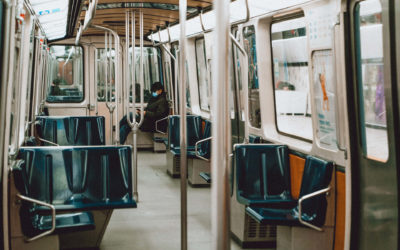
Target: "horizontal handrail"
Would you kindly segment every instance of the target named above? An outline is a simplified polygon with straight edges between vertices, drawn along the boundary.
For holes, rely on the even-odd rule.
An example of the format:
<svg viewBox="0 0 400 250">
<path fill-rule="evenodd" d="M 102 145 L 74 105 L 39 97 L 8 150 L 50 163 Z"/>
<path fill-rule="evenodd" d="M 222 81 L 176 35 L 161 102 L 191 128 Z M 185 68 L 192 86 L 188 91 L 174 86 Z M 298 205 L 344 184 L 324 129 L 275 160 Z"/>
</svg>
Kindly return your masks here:
<svg viewBox="0 0 400 250">
<path fill-rule="evenodd" d="M 28 242 L 31 242 L 35 240 L 39 239 L 50 234 L 54 232 L 56 228 L 56 211 L 55 206 L 48 203 L 31 198 L 20 194 L 17 194 L 16 196 L 21 199 L 29 202 L 44 206 L 48 207 L 51 209 L 52 223 L 52 227 L 48 230 L 38 235 L 31 238 L 28 238 L 24 239 Z"/>
<path fill-rule="evenodd" d="M 54 146 L 61 146 L 58 144 L 45 139 L 38 137 L 36 137 L 37 139 L 43 142 L 50 144 Z"/>
<path fill-rule="evenodd" d="M 210 160 L 200 155 L 198 151 L 198 145 L 200 145 L 200 144 L 210 140 L 212 139 L 212 137 L 208 137 L 208 138 L 203 139 L 196 142 L 195 147 L 195 153 L 196 157 L 200 158 L 201 159 L 206 161 L 210 161 Z"/>
<path fill-rule="evenodd" d="M 158 123 L 164 120 L 166 120 L 170 117 L 166 116 L 168 117 L 165 117 L 161 119 L 156 121 L 155 126 L 156 133 L 157 132 L 163 134 L 167 134 L 167 133 L 162 131 L 158 129 Z"/>
<path fill-rule="evenodd" d="M 323 229 L 305 221 L 302 218 L 302 203 L 303 201 L 319 195 L 325 193 L 327 193 L 327 196 L 331 188 L 330 185 L 329 187 L 319 190 L 309 194 L 305 195 L 300 198 L 298 202 L 299 214 L 299 220 L 301 224 L 302 224 L 318 231 L 323 231 Z"/>
</svg>

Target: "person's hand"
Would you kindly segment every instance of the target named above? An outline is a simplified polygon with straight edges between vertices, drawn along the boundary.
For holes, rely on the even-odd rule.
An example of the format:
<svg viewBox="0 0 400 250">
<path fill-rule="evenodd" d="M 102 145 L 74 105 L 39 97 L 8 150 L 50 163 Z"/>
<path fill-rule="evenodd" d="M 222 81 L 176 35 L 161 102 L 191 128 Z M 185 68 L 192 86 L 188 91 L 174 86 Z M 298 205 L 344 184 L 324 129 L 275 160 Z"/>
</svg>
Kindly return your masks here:
<svg viewBox="0 0 400 250">
<path fill-rule="evenodd" d="M 140 114 L 140 110 L 138 108 L 136 111 L 137 114 Z M 143 113 L 145 116 L 146 112 L 146 111 L 144 111 Z"/>
</svg>

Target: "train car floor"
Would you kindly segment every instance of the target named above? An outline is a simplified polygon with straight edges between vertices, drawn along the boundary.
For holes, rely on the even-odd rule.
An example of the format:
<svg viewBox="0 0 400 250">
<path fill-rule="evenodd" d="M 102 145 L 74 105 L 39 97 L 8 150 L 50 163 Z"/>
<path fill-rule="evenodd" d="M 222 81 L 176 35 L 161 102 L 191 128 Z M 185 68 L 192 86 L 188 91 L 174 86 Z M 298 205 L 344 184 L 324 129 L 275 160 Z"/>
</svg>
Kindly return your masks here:
<svg viewBox="0 0 400 250">
<path fill-rule="evenodd" d="M 171 178 L 166 172 L 165 154 L 140 151 L 138 160 L 139 182 L 139 201 L 137 209 L 126 209 L 114 210 L 100 247 L 100 250 L 159 250 L 176 250 L 180 249 L 180 180 Z M 211 248 L 210 195 L 210 188 L 193 188 L 188 185 L 188 249 L 193 250 L 205 250 Z M 232 250 L 242 249 L 236 243 L 231 241 Z"/>
</svg>

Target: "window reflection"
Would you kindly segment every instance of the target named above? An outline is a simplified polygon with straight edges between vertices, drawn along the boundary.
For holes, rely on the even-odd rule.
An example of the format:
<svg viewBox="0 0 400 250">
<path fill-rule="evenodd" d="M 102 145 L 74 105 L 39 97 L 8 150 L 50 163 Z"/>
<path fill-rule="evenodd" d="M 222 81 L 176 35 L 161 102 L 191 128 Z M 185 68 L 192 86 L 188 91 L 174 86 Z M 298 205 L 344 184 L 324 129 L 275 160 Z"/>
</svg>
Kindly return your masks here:
<svg viewBox="0 0 400 250">
<path fill-rule="evenodd" d="M 275 104 L 277 125 L 278 131 L 311 140 L 313 137 L 312 129 L 311 108 L 310 102 L 308 62 L 307 37 L 304 17 L 273 23 L 271 28 L 273 63 L 273 70 L 275 93 Z"/>
<path fill-rule="evenodd" d="M 244 44 L 244 48 L 248 56 L 248 67 L 249 65 L 248 73 L 249 81 L 248 79 L 249 110 L 249 119 L 250 125 L 257 128 L 261 128 L 261 116 L 260 109 L 259 90 L 258 69 L 257 62 L 256 45 L 256 41 L 255 30 L 254 26 L 248 26 L 243 29 Z"/>
<path fill-rule="evenodd" d="M 196 59 L 197 74 L 198 80 L 199 93 L 200 103 L 200 108 L 203 110 L 209 111 L 210 109 L 210 93 L 209 84 L 207 76 L 207 72 L 206 53 L 204 37 L 199 39 L 197 39 L 195 43 Z"/>
<path fill-rule="evenodd" d="M 79 102 L 83 101 L 83 92 L 84 88 L 83 79 L 83 48 L 76 46 L 58 45 L 50 46 L 50 54 L 48 59 L 49 69 L 49 83 L 47 101 L 50 102 Z"/>
<path fill-rule="evenodd" d="M 357 72 L 360 100 L 360 112 L 362 143 L 365 155 L 369 158 L 385 162 L 388 158 L 388 145 L 386 115 L 386 105 L 385 101 L 384 84 L 385 79 L 384 75 L 383 46 L 382 8 L 379 0 L 368 0 L 357 4 L 355 11 L 355 20 L 357 60 Z"/>
</svg>

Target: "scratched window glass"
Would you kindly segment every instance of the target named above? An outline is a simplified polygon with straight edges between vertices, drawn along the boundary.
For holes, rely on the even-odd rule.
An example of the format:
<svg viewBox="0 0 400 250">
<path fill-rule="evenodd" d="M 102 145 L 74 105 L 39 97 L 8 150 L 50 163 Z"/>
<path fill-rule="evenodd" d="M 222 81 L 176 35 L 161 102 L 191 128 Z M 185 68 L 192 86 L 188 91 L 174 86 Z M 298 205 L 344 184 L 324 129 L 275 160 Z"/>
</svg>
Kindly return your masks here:
<svg viewBox="0 0 400 250">
<path fill-rule="evenodd" d="M 275 92 L 275 104 L 277 128 L 279 132 L 303 138 L 309 140 L 313 139 L 310 98 L 310 88 L 308 60 L 307 38 L 305 18 L 302 17 L 273 23 L 271 27 L 273 66 L 273 73 Z"/>
<path fill-rule="evenodd" d="M 385 77 L 384 73 L 383 46 L 382 7 L 380 1 L 376 0 L 367 0 L 356 5 L 355 12 L 355 28 L 357 60 L 357 69 L 358 91 L 360 103 L 360 124 L 362 139 L 362 146 L 364 151 L 364 155 L 370 159 L 385 162 L 388 158 L 388 143 L 385 94 L 384 87 Z"/>
<path fill-rule="evenodd" d="M 332 50 L 325 50 L 321 51 L 315 51 L 312 56 L 313 66 L 313 75 L 314 101 L 317 114 L 317 126 L 316 130 L 317 138 L 317 144 L 321 147 L 333 150 L 337 150 L 336 121 L 336 104 L 335 79 L 333 73 L 332 54 Z"/>
<path fill-rule="evenodd" d="M 249 119 L 250 125 L 256 128 L 261 128 L 261 121 L 259 89 L 258 68 L 257 64 L 256 43 L 256 37 L 255 30 L 254 26 L 248 26 L 243 29 L 244 44 L 244 48 L 248 56 L 248 92 L 249 104 L 248 102 L 249 108 Z"/>
</svg>

